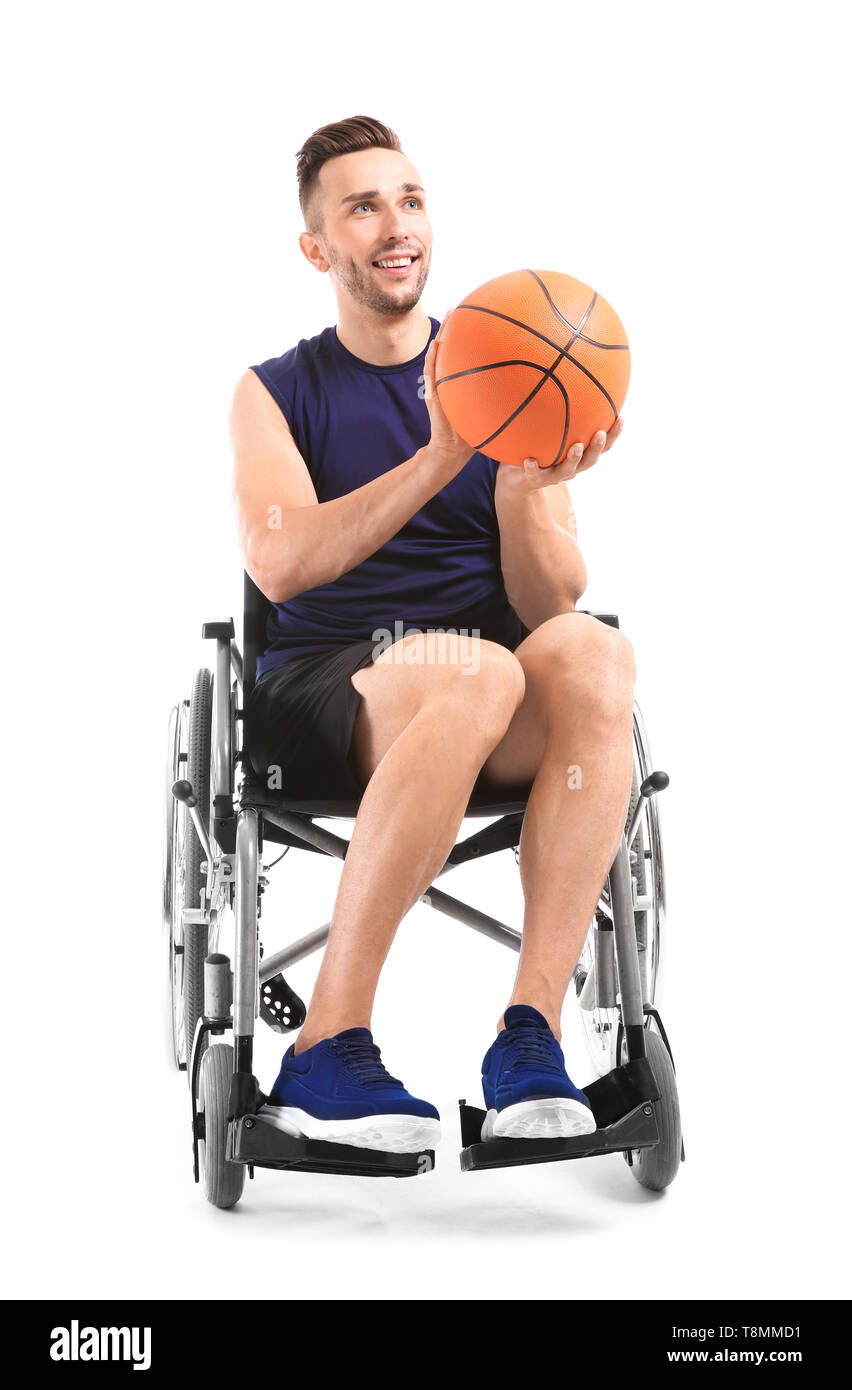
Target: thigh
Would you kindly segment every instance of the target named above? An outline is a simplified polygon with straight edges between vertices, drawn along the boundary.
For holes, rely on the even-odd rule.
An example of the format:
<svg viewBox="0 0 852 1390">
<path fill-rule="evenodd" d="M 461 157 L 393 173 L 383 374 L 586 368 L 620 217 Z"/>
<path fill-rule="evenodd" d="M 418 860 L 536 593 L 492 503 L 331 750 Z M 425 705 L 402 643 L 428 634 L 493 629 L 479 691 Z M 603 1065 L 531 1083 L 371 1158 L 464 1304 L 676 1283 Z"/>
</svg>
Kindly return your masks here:
<svg viewBox="0 0 852 1390">
<path fill-rule="evenodd" d="M 624 639 L 588 614 L 565 613 L 545 621 L 520 643 L 513 653 L 523 668 L 525 683 L 524 698 L 503 738 L 485 761 L 479 779 L 486 790 L 502 791 L 514 787 L 529 786 L 535 777 L 544 755 L 552 719 L 561 717 L 567 700 L 575 713 L 584 707 L 583 680 L 579 678 L 584 672 L 593 688 L 598 682 L 609 658 L 609 649 Z"/>
<path fill-rule="evenodd" d="M 437 706 L 467 700 L 472 704 L 485 695 L 491 681 L 516 687 L 521 679 L 518 664 L 509 649 L 487 640 L 456 633 L 412 632 L 386 648 L 370 665 L 354 672 L 349 679 L 361 697 L 353 731 L 349 757 L 354 771 L 365 785 L 382 758 L 419 710 L 431 700 Z"/>
</svg>

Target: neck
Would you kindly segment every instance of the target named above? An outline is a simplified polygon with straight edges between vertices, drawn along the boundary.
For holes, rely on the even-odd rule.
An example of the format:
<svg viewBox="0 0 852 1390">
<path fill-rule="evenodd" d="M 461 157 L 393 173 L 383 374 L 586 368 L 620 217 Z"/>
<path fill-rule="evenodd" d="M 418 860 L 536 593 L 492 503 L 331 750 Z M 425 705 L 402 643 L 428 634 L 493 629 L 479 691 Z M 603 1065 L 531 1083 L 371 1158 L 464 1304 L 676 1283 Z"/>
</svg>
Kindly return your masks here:
<svg viewBox="0 0 852 1390">
<path fill-rule="evenodd" d="M 389 366 L 408 361 L 418 356 L 426 347 L 433 327 L 428 316 L 419 304 L 403 315 L 390 317 L 347 301 L 339 302 L 339 321 L 337 327 L 337 336 L 344 347 L 360 359 L 373 365 Z"/>
</svg>

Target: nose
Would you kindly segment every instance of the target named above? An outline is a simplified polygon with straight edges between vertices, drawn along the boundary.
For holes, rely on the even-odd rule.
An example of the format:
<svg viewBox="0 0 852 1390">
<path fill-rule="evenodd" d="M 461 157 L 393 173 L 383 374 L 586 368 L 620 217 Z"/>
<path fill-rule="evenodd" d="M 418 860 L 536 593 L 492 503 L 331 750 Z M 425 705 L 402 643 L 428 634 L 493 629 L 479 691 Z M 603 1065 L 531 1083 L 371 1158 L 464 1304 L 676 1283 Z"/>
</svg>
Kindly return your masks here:
<svg viewBox="0 0 852 1390">
<path fill-rule="evenodd" d="M 390 207 L 385 213 L 382 223 L 383 237 L 388 245 L 401 245 L 409 242 L 408 230 L 404 219 L 398 208 Z"/>
</svg>

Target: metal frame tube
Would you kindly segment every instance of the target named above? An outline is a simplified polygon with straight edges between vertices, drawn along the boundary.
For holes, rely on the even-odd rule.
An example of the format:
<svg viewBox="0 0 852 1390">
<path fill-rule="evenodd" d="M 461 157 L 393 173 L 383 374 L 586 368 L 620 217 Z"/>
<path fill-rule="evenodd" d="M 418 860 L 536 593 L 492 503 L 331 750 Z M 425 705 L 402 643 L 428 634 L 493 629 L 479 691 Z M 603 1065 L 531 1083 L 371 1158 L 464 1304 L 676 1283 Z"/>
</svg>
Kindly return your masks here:
<svg viewBox="0 0 852 1390">
<path fill-rule="evenodd" d="M 242 688 L 243 680 L 243 659 L 236 641 L 232 639 L 230 642 L 230 657 L 233 673 Z"/>
<path fill-rule="evenodd" d="M 231 797 L 233 791 L 233 766 L 231 741 L 231 661 L 230 638 L 223 637 L 216 640 L 216 669 L 214 687 L 214 713 L 212 759 L 213 765 L 213 795 Z"/>
<path fill-rule="evenodd" d="M 263 983 L 288 967 L 305 958 L 323 946 L 328 938 L 332 923 L 328 923 L 313 932 L 301 938 L 290 946 L 262 959 L 259 972 L 259 981 Z"/>
<path fill-rule="evenodd" d="M 645 805 L 649 798 L 640 793 L 635 806 L 633 815 L 626 838 L 627 846 L 628 850 L 631 849 L 639 829 L 641 817 L 644 811 Z"/>
<path fill-rule="evenodd" d="M 235 920 L 235 938 L 234 1033 L 246 1037 L 254 1036 L 254 1019 L 258 1012 L 258 896 L 259 820 L 257 810 L 240 810 L 237 821 L 235 863 L 236 885 Z"/>
<path fill-rule="evenodd" d="M 431 887 L 418 900 L 519 953 L 521 948 L 522 934 L 491 917 L 439 890 Z"/>
<path fill-rule="evenodd" d="M 202 848 L 208 867 L 208 887 L 210 882 L 214 855 L 210 838 L 201 818 L 197 802 L 194 801 L 192 805 L 184 803 L 191 817 L 197 836 Z"/>
<path fill-rule="evenodd" d="M 263 808 L 263 816 L 273 824 L 333 857 L 344 860 L 349 842 L 345 837 L 338 836 L 314 824 L 298 813 L 281 812 Z"/>
<path fill-rule="evenodd" d="M 633 909 L 629 853 L 624 835 L 622 835 L 617 854 L 609 873 L 610 895 L 613 912 L 613 927 L 623 1023 L 626 1029 L 644 1028 L 644 1014 L 641 979 Z M 630 1058 L 645 1054 L 636 1052 L 635 1047 L 630 1045 L 630 1038 L 636 1035 L 628 1034 Z"/>
</svg>

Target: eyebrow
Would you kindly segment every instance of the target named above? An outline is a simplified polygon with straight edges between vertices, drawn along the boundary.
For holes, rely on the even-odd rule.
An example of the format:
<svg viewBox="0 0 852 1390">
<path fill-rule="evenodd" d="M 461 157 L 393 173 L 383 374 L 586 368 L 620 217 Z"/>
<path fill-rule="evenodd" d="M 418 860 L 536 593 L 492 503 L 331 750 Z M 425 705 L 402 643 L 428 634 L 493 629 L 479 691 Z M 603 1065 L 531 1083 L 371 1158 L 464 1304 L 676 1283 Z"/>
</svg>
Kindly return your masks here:
<svg viewBox="0 0 852 1390">
<path fill-rule="evenodd" d="M 375 189 L 364 192 L 350 195 L 341 200 L 341 206 L 348 203 L 357 204 L 363 201 L 374 199 L 379 196 L 379 191 Z M 414 183 L 404 182 L 398 186 L 398 191 L 406 193 L 421 192 L 425 191 L 422 186 Z"/>
</svg>

